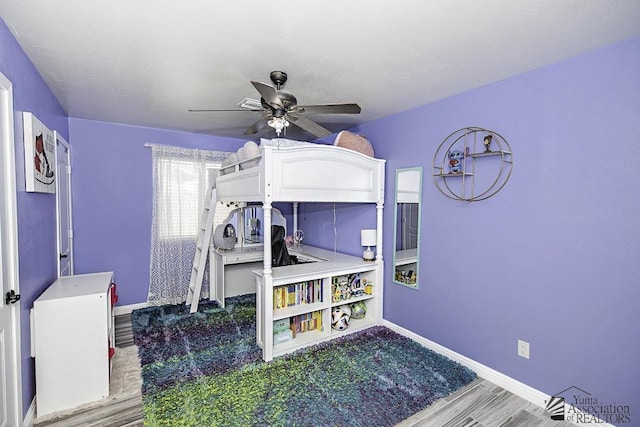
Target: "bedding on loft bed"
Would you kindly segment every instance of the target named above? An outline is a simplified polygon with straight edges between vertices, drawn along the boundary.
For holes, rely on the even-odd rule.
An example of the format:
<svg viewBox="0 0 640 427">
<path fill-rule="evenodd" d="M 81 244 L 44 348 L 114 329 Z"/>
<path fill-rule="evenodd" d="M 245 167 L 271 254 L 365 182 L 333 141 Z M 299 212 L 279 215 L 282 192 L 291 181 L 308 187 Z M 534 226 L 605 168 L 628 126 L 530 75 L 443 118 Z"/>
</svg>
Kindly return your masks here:
<svg viewBox="0 0 640 427">
<path fill-rule="evenodd" d="M 232 154 L 223 162 L 220 174 L 230 173 L 238 170 L 247 169 L 258 165 L 262 154 L 262 149 L 266 146 L 278 148 L 295 147 L 309 145 L 316 145 L 310 142 L 300 141 L 281 138 L 273 139 L 267 139 L 261 138 L 260 145 L 252 141 L 247 141 L 242 147 Z"/>
<path fill-rule="evenodd" d="M 374 158 L 350 149 L 336 146 L 281 139 L 262 140 L 260 146 L 252 142 L 248 142 L 223 165 L 216 181 L 217 195 L 219 201 L 248 202 L 264 202 L 278 201 L 301 202 L 337 202 L 370 203 L 382 202 L 384 195 L 384 160 Z"/>
<path fill-rule="evenodd" d="M 257 166 L 259 163 L 263 147 L 273 147 L 277 149 L 290 147 L 311 146 L 319 145 L 314 143 L 283 138 L 268 139 L 262 138 L 259 145 L 252 141 L 247 141 L 237 152 L 233 153 L 223 162 L 220 174 L 224 174 L 239 170 Z M 374 153 L 373 148 L 367 139 L 363 136 L 354 134 L 348 131 L 341 131 L 335 138 L 334 146 L 345 148 L 359 152 L 374 158 Z"/>
</svg>

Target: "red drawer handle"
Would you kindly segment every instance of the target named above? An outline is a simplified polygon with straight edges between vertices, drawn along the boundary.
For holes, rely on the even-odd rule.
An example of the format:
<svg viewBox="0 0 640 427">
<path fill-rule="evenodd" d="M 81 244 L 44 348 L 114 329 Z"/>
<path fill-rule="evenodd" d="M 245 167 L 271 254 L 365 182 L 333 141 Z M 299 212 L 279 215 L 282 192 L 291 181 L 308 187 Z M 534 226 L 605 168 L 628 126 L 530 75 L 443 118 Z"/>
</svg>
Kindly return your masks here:
<svg viewBox="0 0 640 427">
<path fill-rule="evenodd" d="M 112 308 L 116 304 L 118 300 L 118 296 L 116 292 L 117 285 L 115 283 L 111 283 L 110 294 L 111 292 L 111 304 Z"/>
</svg>

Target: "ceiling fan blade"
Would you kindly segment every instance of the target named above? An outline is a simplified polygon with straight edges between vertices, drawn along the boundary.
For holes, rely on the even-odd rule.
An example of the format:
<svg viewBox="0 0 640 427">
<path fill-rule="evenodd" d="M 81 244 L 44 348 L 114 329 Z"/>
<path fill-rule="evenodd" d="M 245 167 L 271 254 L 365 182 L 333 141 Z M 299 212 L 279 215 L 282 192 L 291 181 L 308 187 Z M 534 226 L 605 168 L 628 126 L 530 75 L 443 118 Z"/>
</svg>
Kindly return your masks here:
<svg viewBox="0 0 640 427">
<path fill-rule="evenodd" d="M 294 109 L 296 113 L 319 114 L 358 114 L 361 112 L 361 108 L 358 104 L 354 103 L 346 103 L 344 104 L 337 104 L 315 105 L 308 105 L 296 106 Z"/>
<path fill-rule="evenodd" d="M 244 135 L 252 135 L 257 133 L 263 128 L 267 125 L 267 120 L 269 116 L 269 114 L 264 114 L 260 119 L 248 128 L 247 128 L 243 134 Z"/>
<path fill-rule="evenodd" d="M 251 81 L 253 85 L 260 94 L 263 99 L 270 105 L 275 108 L 284 108 L 283 102 L 278 95 L 277 90 L 273 87 L 267 84 L 259 82 Z"/>
<path fill-rule="evenodd" d="M 325 128 L 310 120 L 303 117 L 289 114 L 287 117 L 290 121 L 292 123 L 309 133 L 317 137 L 323 137 L 331 135 L 334 132 L 332 132 Z"/>
<path fill-rule="evenodd" d="M 244 109 L 190 109 L 187 111 L 192 112 L 235 112 L 246 111 L 253 112 L 258 111 L 260 110 Z"/>
</svg>

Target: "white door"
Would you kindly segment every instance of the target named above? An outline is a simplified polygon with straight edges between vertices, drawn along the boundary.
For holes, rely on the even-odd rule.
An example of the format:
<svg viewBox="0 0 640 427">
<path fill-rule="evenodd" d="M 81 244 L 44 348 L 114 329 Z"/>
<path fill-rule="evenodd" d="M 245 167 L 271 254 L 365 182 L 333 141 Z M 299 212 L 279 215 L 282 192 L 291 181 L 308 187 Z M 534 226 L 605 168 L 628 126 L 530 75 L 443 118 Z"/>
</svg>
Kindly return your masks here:
<svg viewBox="0 0 640 427">
<path fill-rule="evenodd" d="M 402 203 L 401 214 L 402 249 L 412 249 L 417 248 L 418 243 L 419 217 L 419 203 Z"/>
<path fill-rule="evenodd" d="M 73 275 L 73 235 L 72 226 L 71 182 L 70 147 L 66 140 L 55 131 L 56 149 L 56 174 L 57 178 L 56 191 L 57 217 L 58 277 L 65 276 Z"/>
<path fill-rule="evenodd" d="M 10 291 L 18 294 L 17 208 L 16 195 L 13 114 L 12 83 L 0 72 L 0 157 L 1 161 L 0 170 L 0 427 L 22 425 L 22 407 L 21 395 L 19 345 L 20 332 L 18 319 L 20 302 L 6 302 L 5 298 Z"/>
</svg>

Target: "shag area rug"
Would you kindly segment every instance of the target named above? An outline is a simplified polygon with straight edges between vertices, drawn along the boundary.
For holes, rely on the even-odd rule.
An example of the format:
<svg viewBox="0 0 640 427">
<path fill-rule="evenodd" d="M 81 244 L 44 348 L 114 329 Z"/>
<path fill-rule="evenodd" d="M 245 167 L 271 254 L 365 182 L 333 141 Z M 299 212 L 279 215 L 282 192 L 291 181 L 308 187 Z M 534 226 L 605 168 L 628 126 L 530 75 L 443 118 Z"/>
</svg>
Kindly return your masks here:
<svg viewBox="0 0 640 427">
<path fill-rule="evenodd" d="M 227 298 L 227 307 L 223 309 L 213 302 L 200 302 L 198 313 L 190 314 L 186 305 L 152 307 L 134 311 L 132 315 L 134 342 L 138 347 L 142 366 L 144 425 L 183 426 L 388 426 L 396 424 L 474 380 L 476 373 L 384 327 L 374 327 L 304 349 L 266 363 L 261 360 L 261 351 L 255 340 L 255 295 Z"/>
</svg>

